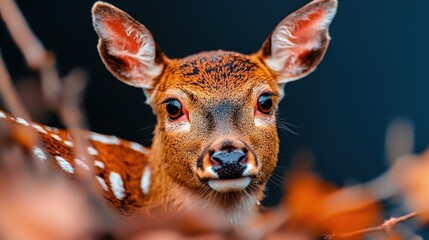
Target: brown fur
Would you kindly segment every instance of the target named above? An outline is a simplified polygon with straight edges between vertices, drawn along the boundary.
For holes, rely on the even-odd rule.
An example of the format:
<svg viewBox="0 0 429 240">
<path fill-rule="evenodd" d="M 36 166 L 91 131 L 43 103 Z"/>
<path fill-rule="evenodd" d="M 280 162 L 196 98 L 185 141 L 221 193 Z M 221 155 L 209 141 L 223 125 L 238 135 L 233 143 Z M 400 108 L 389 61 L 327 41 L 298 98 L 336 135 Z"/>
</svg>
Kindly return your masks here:
<svg viewBox="0 0 429 240">
<path fill-rule="evenodd" d="M 87 131 L 78 131 L 78 133 L 88 140 L 89 145 L 97 150 L 98 154 L 92 157 L 88 163 L 93 165 L 95 160 L 102 162 L 105 168 L 94 167 L 95 176 L 101 177 L 106 183 L 106 185 L 110 187 L 109 173 L 114 172 L 118 173 L 123 179 L 126 193 L 124 199 L 119 200 L 114 196 L 111 188 L 109 187 L 107 191 L 102 190 L 108 204 L 122 213 L 128 215 L 140 211 L 145 204 L 144 196 L 140 188 L 140 181 L 143 170 L 148 163 L 148 159 L 149 149 L 144 149 L 144 152 L 137 151 L 130 147 L 131 142 L 119 139 L 119 144 L 104 144 L 100 142 L 91 140 L 92 133 Z M 39 132 L 31 125 L 36 124 L 29 122 L 30 126 L 23 125 L 17 122 L 15 117 L 8 114 L 6 119 L 0 118 L 0 125 L 9 124 L 9 128 L 21 128 L 28 133 L 37 132 L 42 142 L 40 149 L 44 150 L 46 155 L 54 167 L 62 172 L 66 173 L 69 177 L 74 178 L 78 167 L 74 159 L 82 158 L 76 155 L 75 148 L 67 145 L 63 142 L 68 141 L 75 145 L 76 141 L 68 131 L 48 127 L 38 124 L 46 133 Z M 75 169 L 73 174 L 63 171 L 55 159 L 55 155 L 63 158 Z M 61 140 L 55 139 L 52 135 L 57 135 Z M 31 151 L 31 149 L 26 150 Z"/>
<path fill-rule="evenodd" d="M 264 196 L 264 188 L 276 165 L 279 146 L 275 116 L 285 82 L 294 80 L 309 74 L 321 60 L 329 43 L 328 26 L 336 11 L 336 0 L 315 0 L 281 22 L 256 54 L 248 55 L 220 50 L 199 53 L 182 59 L 169 59 L 161 53 L 148 30 L 141 24 L 119 9 L 109 4 L 98 2 L 93 7 L 93 21 L 95 29 L 100 38 L 98 49 L 105 65 L 118 79 L 130 85 L 143 88 L 157 118 L 152 150 L 136 151 L 129 142 L 120 139 L 115 145 L 92 140 L 90 132 L 84 132 L 91 144 L 99 153 L 93 158 L 104 163 L 104 168 L 97 168 L 96 175 L 105 181 L 108 188 L 104 195 L 110 205 L 125 214 L 163 212 L 167 213 L 194 210 L 220 214 L 234 224 L 238 224 L 254 213 L 258 203 Z M 244 190 L 223 192 L 212 189 L 206 182 L 211 173 L 205 169 L 211 165 L 209 154 L 226 143 L 246 150 L 248 164 L 253 167 L 250 173 L 251 183 Z M 50 155 L 64 157 L 72 166 L 76 167 L 73 150 L 62 143 L 70 137 L 68 132 L 60 130 L 56 133 L 62 140 L 54 139 L 49 131 L 40 135 Z M 181 104 L 184 114 L 180 119 L 172 120 L 167 117 L 165 101 L 175 97 Z M 258 97 L 267 91 L 271 94 L 274 107 L 271 113 L 263 113 L 258 110 Z M 124 184 L 124 198 L 115 196 L 109 175 L 113 172 L 119 174 Z M 144 195 L 141 186 L 142 174 L 147 167 L 151 168 L 150 191 Z M 15 118 L 8 116 L 8 121 L 18 125 Z"/>
</svg>

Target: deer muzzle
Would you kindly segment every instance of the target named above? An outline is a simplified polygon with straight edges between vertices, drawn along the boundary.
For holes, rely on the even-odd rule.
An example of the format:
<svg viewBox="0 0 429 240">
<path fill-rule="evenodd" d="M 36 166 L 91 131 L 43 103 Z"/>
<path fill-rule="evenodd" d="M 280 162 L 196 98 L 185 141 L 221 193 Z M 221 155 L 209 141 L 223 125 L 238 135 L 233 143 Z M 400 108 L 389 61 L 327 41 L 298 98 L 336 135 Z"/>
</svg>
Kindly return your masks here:
<svg viewBox="0 0 429 240">
<path fill-rule="evenodd" d="M 255 155 L 248 145 L 241 141 L 233 140 L 221 140 L 214 143 L 205 150 L 198 161 L 197 166 L 197 173 L 200 179 L 215 191 L 222 192 L 239 191 L 245 189 L 250 184 L 252 179 L 259 171 L 257 159 Z"/>
</svg>

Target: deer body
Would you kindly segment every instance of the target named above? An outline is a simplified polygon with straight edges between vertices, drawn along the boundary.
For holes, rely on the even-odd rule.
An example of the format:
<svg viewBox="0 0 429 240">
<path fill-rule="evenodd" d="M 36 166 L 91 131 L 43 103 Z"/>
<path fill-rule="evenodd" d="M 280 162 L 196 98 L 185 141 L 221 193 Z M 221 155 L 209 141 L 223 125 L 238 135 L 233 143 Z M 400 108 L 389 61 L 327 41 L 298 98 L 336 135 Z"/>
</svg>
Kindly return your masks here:
<svg viewBox="0 0 429 240">
<path fill-rule="evenodd" d="M 166 212 L 183 211 L 201 211 L 219 214 L 233 224 L 239 224 L 256 212 L 258 203 L 264 196 L 264 188 L 276 165 L 279 148 L 275 116 L 285 83 L 304 77 L 314 70 L 323 57 L 329 42 L 328 27 L 336 12 L 337 0 L 315 0 L 284 19 L 274 30 L 257 53 L 250 55 L 224 51 L 203 52 L 181 59 L 169 59 L 160 51 L 151 34 L 145 27 L 124 12 L 109 4 L 100 2 L 95 4 L 92 11 L 94 28 L 100 38 L 98 48 L 102 59 L 108 69 L 120 80 L 132 86 L 142 88 L 157 117 L 157 123 L 151 149 L 114 137 L 85 132 L 85 136 L 91 143 L 87 150 L 95 161 L 96 177 L 110 205 L 127 213 L 149 213 L 153 210 Z M 66 131 L 52 131 L 45 127 L 28 123 L 27 127 L 31 127 L 38 131 L 53 161 L 69 175 L 73 175 L 73 169 L 78 165 L 83 166 L 72 154 L 72 147 Z M 19 119 L 3 114 L 15 124 L 23 125 Z M 41 151 L 37 150 L 33 154 L 40 159 Z"/>
<path fill-rule="evenodd" d="M 27 121 L 21 118 L 12 116 L 4 112 L 0 111 L 0 125 L 9 125 L 12 129 L 17 127 L 24 128 L 27 132 L 36 131 L 41 141 L 41 145 L 32 147 L 27 151 L 31 152 L 36 160 L 47 163 L 51 162 L 54 167 L 68 175 L 69 177 L 74 178 L 79 168 L 86 172 L 91 166 L 94 170 L 95 178 L 109 204 L 123 213 L 127 214 L 135 212 L 144 206 L 145 194 L 149 193 L 150 183 L 150 165 L 148 162 L 149 149 L 144 147 L 137 143 L 123 140 L 113 136 L 103 135 L 87 131 L 78 131 L 87 140 L 88 144 L 85 150 L 87 155 L 91 156 L 91 162 L 84 161 L 83 156 L 76 156 L 75 147 L 76 141 L 68 131 L 50 127 Z"/>
</svg>

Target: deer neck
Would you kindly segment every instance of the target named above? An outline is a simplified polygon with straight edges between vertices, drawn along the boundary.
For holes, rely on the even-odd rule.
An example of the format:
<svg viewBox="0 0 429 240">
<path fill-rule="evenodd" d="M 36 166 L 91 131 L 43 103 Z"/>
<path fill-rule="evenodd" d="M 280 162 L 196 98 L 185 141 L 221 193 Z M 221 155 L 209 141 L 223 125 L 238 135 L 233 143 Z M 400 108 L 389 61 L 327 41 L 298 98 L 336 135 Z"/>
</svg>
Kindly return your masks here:
<svg viewBox="0 0 429 240">
<path fill-rule="evenodd" d="M 165 166 L 166 162 L 165 155 L 162 146 L 162 136 L 155 134 L 152 146 L 151 155 L 148 162 L 151 164 L 152 171 L 151 188 L 154 194 L 149 194 L 149 199 L 152 204 L 156 202 L 154 210 L 158 213 L 160 211 L 167 214 L 180 212 L 193 214 L 196 212 L 204 211 L 209 216 L 214 216 L 214 220 L 218 218 L 225 220 L 225 224 L 234 225 L 242 224 L 253 215 L 255 214 L 260 200 L 263 196 L 263 193 L 247 194 L 238 193 L 222 194 L 215 193 L 209 194 L 204 194 L 189 187 L 185 186 L 181 183 L 176 181 L 167 171 Z"/>
</svg>

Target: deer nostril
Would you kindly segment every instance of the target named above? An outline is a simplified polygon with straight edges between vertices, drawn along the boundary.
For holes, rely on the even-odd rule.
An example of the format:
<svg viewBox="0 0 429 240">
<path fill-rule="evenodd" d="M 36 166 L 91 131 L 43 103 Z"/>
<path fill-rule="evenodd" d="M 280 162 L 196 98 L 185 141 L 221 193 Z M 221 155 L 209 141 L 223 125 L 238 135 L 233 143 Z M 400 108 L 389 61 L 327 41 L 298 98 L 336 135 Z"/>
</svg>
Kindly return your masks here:
<svg viewBox="0 0 429 240">
<path fill-rule="evenodd" d="M 210 162 L 213 168 L 215 168 L 215 169 L 220 167 L 222 166 L 222 162 L 219 158 L 211 156 L 213 157 L 210 158 Z"/>
<path fill-rule="evenodd" d="M 221 179 L 225 179 L 238 178 L 242 177 L 243 172 L 245 169 L 247 162 L 247 157 L 246 153 L 242 150 L 232 150 L 234 151 L 226 150 L 218 151 L 212 154 L 210 160 L 213 168 L 217 173 Z"/>
<path fill-rule="evenodd" d="M 216 152 L 211 156 L 211 160 L 214 162 L 215 162 L 220 165 L 227 165 L 242 164 L 243 160 L 245 160 L 246 156 L 246 154 L 241 150 L 234 150 L 232 151 L 220 151 Z"/>
</svg>

